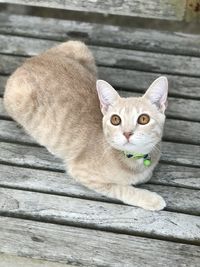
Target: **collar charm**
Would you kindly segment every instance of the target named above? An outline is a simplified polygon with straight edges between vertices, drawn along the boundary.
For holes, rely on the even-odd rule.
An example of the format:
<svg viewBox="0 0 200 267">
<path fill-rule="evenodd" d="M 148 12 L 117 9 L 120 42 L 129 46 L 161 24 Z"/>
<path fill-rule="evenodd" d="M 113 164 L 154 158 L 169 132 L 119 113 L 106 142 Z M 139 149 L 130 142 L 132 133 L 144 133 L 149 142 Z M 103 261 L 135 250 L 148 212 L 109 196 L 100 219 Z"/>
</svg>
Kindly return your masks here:
<svg viewBox="0 0 200 267">
<path fill-rule="evenodd" d="M 134 153 L 124 152 L 124 155 L 128 158 L 130 158 L 135 160 L 143 158 L 143 162 L 144 166 L 149 167 L 151 164 L 151 158 L 149 154 Z"/>
</svg>

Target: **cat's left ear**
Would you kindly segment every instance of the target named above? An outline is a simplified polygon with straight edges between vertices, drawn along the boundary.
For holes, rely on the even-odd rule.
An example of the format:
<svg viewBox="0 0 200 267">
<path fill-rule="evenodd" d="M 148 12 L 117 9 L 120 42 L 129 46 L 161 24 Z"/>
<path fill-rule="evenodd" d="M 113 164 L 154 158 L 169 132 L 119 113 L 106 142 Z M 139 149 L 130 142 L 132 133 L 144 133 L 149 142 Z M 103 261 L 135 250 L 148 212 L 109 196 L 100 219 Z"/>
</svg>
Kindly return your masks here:
<svg viewBox="0 0 200 267">
<path fill-rule="evenodd" d="M 120 97 L 116 90 L 107 82 L 103 80 L 97 80 L 96 86 L 100 103 L 101 110 L 104 116 L 107 111 L 110 105 L 111 107 Z"/>
<path fill-rule="evenodd" d="M 168 85 L 168 81 L 166 77 L 162 76 L 158 78 L 150 85 L 150 86 L 146 92 L 143 97 L 146 98 L 148 98 L 151 102 L 151 103 L 156 105 L 159 110 L 160 110 L 163 114 L 167 106 Z"/>
</svg>

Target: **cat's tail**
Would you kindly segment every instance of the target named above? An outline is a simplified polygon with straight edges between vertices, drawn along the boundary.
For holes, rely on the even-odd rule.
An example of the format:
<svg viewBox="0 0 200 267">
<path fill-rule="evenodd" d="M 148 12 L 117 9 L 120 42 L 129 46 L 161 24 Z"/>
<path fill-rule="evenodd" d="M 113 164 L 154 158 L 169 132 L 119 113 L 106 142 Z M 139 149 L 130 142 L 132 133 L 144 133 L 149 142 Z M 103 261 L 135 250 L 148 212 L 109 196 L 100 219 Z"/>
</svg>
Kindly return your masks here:
<svg viewBox="0 0 200 267">
<path fill-rule="evenodd" d="M 97 74 L 97 70 L 94 57 L 92 53 L 89 49 L 83 42 L 79 41 L 68 41 L 59 45 L 52 49 L 57 49 L 65 53 L 67 56 L 76 60 L 79 62 L 85 67 L 93 74 L 96 76 Z"/>
</svg>

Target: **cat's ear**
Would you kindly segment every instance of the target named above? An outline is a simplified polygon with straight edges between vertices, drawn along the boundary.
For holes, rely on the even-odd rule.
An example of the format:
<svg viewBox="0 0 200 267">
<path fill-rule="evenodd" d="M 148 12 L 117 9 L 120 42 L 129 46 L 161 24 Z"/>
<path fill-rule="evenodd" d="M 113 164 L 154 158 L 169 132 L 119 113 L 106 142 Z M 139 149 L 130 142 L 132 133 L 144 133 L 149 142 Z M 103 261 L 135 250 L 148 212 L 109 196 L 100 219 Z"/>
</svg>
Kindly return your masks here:
<svg viewBox="0 0 200 267">
<path fill-rule="evenodd" d="M 97 80 L 96 86 L 98 94 L 99 99 L 100 101 L 100 105 L 102 113 L 105 114 L 110 106 L 112 106 L 117 100 L 120 97 L 116 90 L 108 83 L 106 81 L 102 80 Z"/>
<path fill-rule="evenodd" d="M 148 98 L 151 102 L 151 103 L 156 105 L 159 110 L 164 113 L 165 110 L 167 106 L 168 85 L 168 81 L 166 77 L 162 76 L 158 78 L 150 85 L 150 86 L 146 92 L 143 97 L 146 98 Z"/>
</svg>

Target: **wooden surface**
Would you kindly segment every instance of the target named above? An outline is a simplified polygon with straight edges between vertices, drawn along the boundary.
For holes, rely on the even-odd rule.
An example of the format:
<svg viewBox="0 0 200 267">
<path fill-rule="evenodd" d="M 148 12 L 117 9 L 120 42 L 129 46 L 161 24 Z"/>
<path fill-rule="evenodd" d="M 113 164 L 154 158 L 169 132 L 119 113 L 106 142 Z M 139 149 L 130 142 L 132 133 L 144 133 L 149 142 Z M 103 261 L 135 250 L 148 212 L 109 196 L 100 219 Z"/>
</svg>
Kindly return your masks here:
<svg viewBox="0 0 200 267">
<path fill-rule="evenodd" d="M 15 255 L 19 254 L 26 257 L 40 258 L 53 261 L 72 264 L 75 266 L 114 266 L 118 267 L 125 266 L 148 266 L 152 267 L 159 266 L 171 266 L 175 263 L 179 266 L 190 266 L 199 267 L 199 256 L 200 250 L 197 246 L 158 240 L 121 234 L 117 234 L 106 232 L 87 229 L 68 226 L 42 223 L 26 220 L 3 217 L 0 220 L 1 236 L 0 234 L 1 250 L 5 253 L 11 253 Z M 5 244 L 9 243 L 9 247 Z"/>
<path fill-rule="evenodd" d="M 199 35 L 193 35 L 126 28 L 71 21 L 63 21 L 54 19 L 7 15 L 3 13 L 0 16 L 0 230 L 0 264 L 10 267 L 10 263 L 27 265 L 30 258 L 37 259 L 33 264 L 40 264 L 39 259 L 62 265 L 67 264 L 75 266 L 125 266 L 129 267 L 136 266 L 173 266 L 194 267 L 200 265 L 200 199 L 199 195 L 200 183 L 200 118 L 199 114 L 200 100 L 200 60 Z M 146 184 L 139 186 L 158 193 L 164 197 L 167 203 L 166 210 L 158 212 L 149 212 L 139 208 L 131 207 L 113 199 L 107 198 L 88 189 L 78 183 L 66 173 L 62 162 L 48 153 L 46 149 L 40 146 L 18 126 L 7 114 L 3 106 L 2 98 L 6 81 L 9 75 L 30 56 L 35 55 L 63 40 L 71 37 L 85 39 L 94 53 L 98 64 L 99 76 L 113 84 L 123 97 L 140 96 L 153 80 L 161 74 L 168 76 L 170 86 L 167 118 L 164 132 L 161 161 L 157 167 L 151 180 Z M 91 6 L 96 3 L 91 1 Z"/>
<path fill-rule="evenodd" d="M 91 45 L 107 46 L 155 52 L 194 56 L 200 56 L 200 49 L 199 45 L 200 41 L 200 36 L 198 35 L 179 32 L 171 32 L 140 28 L 130 28 L 126 27 L 102 24 L 81 22 L 82 21 L 61 20 L 53 18 L 47 18 L 28 16 L 24 16 L 0 13 L 0 33 L 2 34 L 17 35 L 27 37 L 33 37 L 52 40 L 65 41 L 72 38 L 74 39 L 78 38 Z"/>
<path fill-rule="evenodd" d="M 158 73 L 173 74 L 177 75 L 177 74 L 196 77 L 200 77 L 199 70 L 200 61 L 198 57 L 188 56 L 173 55 L 140 51 L 127 49 L 107 47 L 95 46 L 90 46 L 90 47 L 94 54 L 98 65 L 100 66 L 104 66 L 122 68 L 144 71 L 148 71 Z M 12 37 L 4 35 L 0 35 L 0 51 L 7 54 L 26 55 L 35 55 L 59 43 L 56 41 L 44 40 L 40 40 L 29 37 L 30 38 L 18 37 Z M 8 56 L 5 60 L 9 60 Z"/>
<path fill-rule="evenodd" d="M 72 265 L 57 263 L 59 262 L 53 262 L 41 260 L 28 258 L 24 257 L 19 257 L 11 255 L 5 254 L 0 254 L 0 267 L 21 267 L 25 266 L 30 267 L 72 267 Z"/>
<path fill-rule="evenodd" d="M 79 0 L 78 2 L 75 0 L 57 0 L 53 1 L 43 0 L 0 0 L 0 3 L 7 3 L 27 5 L 53 8 L 71 10 L 90 12 L 107 14 L 127 16 L 131 16 L 152 18 L 156 18 L 170 20 L 182 20 L 184 16 L 186 5 L 186 0 L 157 0 L 159 1 L 150 0 L 147 2 L 143 0 L 134 0 L 136 1 L 128 0 L 123 1 L 119 0 L 102 1 L 98 0 L 87 1 L 87 5 L 84 0 Z"/>
</svg>

